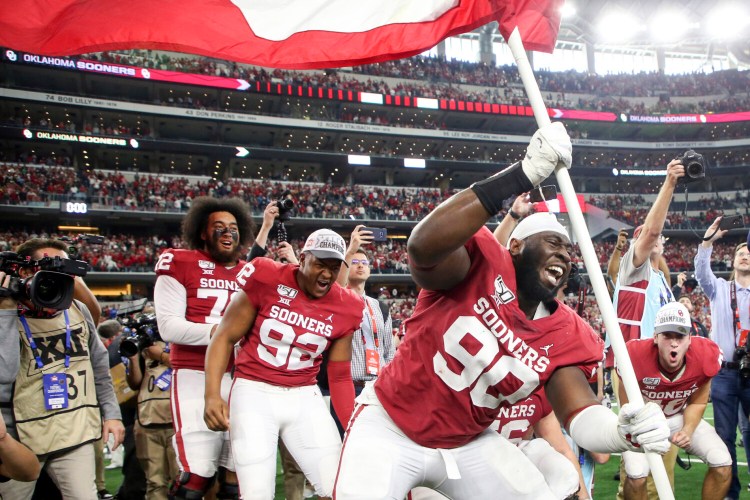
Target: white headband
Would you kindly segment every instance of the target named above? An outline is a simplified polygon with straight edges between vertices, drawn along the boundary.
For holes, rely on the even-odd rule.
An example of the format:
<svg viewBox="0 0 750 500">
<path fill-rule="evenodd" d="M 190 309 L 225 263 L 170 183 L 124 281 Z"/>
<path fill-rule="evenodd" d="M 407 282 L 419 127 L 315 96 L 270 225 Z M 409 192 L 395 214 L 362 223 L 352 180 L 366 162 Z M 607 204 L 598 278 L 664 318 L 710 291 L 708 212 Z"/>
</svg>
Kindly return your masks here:
<svg viewBox="0 0 750 500">
<path fill-rule="evenodd" d="M 545 212 L 539 212 L 526 217 L 518 224 L 511 234 L 506 245 L 509 245 L 511 239 L 523 240 L 535 234 L 543 232 L 550 231 L 562 235 L 569 239 L 569 234 L 563 225 L 561 225 L 553 214 Z"/>
</svg>

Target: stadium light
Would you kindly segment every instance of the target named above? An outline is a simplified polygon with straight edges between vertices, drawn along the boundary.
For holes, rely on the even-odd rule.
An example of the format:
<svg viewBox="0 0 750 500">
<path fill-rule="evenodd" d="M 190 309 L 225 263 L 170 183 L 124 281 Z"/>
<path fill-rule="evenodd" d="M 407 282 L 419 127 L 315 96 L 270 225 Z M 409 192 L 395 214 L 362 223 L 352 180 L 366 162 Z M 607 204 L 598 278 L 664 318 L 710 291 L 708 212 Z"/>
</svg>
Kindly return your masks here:
<svg viewBox="0 0 750 500">
<path fill-rule="evenodd" d="M 632 15 L 624 11 L 620 10 L 615 12 L 611 12 L 602 17 L 598 22 L 597 28 L 601 41 L 610 43 L 626 41 L 638 35 L 645 29 L 642 23 Z"/>
<path fill-rule="evenodd" d="M 371 158 L 366 155 L 358 155 L 348 154 L 348 163 L 351 165 L 360 165 L 367 166 L 371 165 Z"/>
<path fill-rule="evenodd" d="M 690 29 L 697 27 L 697 23 L 689 23 L 687 17 L 681 12 L 674 10 L 663 10 L 651 18 L 649 25 L 652 40 L 658 43 L 674 42 L 680 40 L 686 33 Z"/>
<path fill-rule="evenodd" d="M 706 17 L 705 28 L 706 32 L 711 38 L 724 39 L 732 39 L 742 34 L 744 29 L 750 26 L 750 16 L 747 9 L 737 4 L 718 6 Z"/>
<path fill-rule="evenodd" d="M 560 9 L 561 17 L 565 19 L 569 19 L 575 16 L 577 12 L 577 10 L 575 6 L 572 2 L 566 1 Z"/>
</svg>

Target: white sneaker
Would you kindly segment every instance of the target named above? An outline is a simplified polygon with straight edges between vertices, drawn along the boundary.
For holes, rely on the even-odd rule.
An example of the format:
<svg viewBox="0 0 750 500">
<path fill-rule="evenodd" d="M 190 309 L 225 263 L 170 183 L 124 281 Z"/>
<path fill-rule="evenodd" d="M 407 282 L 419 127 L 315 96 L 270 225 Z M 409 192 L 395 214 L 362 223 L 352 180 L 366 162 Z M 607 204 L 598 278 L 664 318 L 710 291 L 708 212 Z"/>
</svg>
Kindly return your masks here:
<svg viewBox="0 0 750 500">
<path fill-rule="evenodd" d="M 109 465 L 105 466 L 105 469 L 109 470 L 117 468 L 121 468 L 124 462 L 124 446 L 121 445 L 115 450 L 111 452 L 111 457 Z"/>
</svg>

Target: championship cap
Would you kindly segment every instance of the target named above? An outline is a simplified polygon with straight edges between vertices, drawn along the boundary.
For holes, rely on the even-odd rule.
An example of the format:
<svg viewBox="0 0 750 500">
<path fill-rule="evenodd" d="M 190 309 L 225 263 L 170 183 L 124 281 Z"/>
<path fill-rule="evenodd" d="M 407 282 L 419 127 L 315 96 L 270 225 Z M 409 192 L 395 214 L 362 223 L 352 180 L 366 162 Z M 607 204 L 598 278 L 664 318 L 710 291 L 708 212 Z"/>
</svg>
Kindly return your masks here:
<svg viewBox="0 0 750 500">
<path fill-rule="evenodd" d="M 565 227 L 561 224 L 553 214 L 546 212 L 539 212 L 523 218 L 512 232 L 508 240 L 508 244 L 511 239 L 523 240 L 535 234 L 548 231 L 557 233 L 569 239 L 569 235 Z"/>
<path fill-rule="evenodd" d="M 685 306 L 679 302 L 669 302 L 661 307 L 657 312 L 655 322 L 654 335 L 667 332 L 672 332 L 684 335 L 690 335 L 692 325 L 689 312 Z"/>
<path fill-rule="evenodd" d="M 329 229 L 319 229 L 312 233 L 306 241 L 302 250 L 304 252 L 309 252 L 319 259 L 336 259 L 340 260 L 346 264 L 345 259 L 346 246 L 343 238 L 335 232 Z"/>
</svg>

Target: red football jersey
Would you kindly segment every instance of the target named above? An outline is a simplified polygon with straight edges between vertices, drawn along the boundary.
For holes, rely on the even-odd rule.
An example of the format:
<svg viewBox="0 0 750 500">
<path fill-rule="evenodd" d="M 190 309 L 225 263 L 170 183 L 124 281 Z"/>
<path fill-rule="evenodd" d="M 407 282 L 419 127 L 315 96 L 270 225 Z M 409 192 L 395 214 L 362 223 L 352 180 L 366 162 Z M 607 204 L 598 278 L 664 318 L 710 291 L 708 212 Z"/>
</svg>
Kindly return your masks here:
<svg viewBox="0 0 750 500">
<path fill-rule="evenodd" d="M 530 428 L 553 411 L 546 396 L 544 389 L 540 389 L 524 400 L 520 401 L 509 407 L 502 407 L 496 421 L 489 427 L 499 432 L 503 436 L 516 445 L 525 438 Z"/>
<path fill-rule="evenodd" d="M 227 268 L 214 262 L 209 255 L 200 250 L 168 249 L 162 253 L 155 267 L 157 276 L 171 276 L 183 285 L 186 291 L 186 305 L 185 317 L 188 322 L 218 324 L 232 296 L 239 288 L 235 280 L 236 274 L 246 265 L 243 259 L 237 265 Z M 207 345 L 190 345 L 171 343 L 170 361 L 173 367 L 199 370 L 203 371 Z"/>
<path fill-rule="evenodd" d="M 492 424 L 501 409 L 523 400 L 544 384 L 555 369 L 566 366 L 578 366 L 589 379 L 603 356 L 603 342 L 573 310 L 558 301 L 553 315 L 535 320 L 528 320 L 517 304 L 515 270 L 508 250 L 499 245 L 490 231 L 484 227 L 464 245 L 472 259 L 469 272 L 462 282 L 449 291 L 421 291 L 413 316 L 405 322 L 405 338 L 392 362 L 384 368 L 375 385 L 376 393 L 390 417 L 409 438 L 421 445 L 434 448 L 453 448 L 467 443 Z"/>
<path fill-rule="evenodd" d="M 626 344 L 641 392 L 644 400 L 653 402 L 659 405 L 667 417 L 681 413 L 686 405 L 688 398 L 702 385 L 708 381 L 719 372 L 723 357 L 718 345 L 711 340 L 706 338 L 693 336 L 691 340 L 691 344 L 686 354 L 685 366 L 673 381 L 662 374 L 658 361 L 658 348 L 652 339 L 641 339 L 631 340 Z"/>
<path fill-rule="evenodd" d="M 257 310 L 257 316 L 251 330 L 241 340 L 239 353 L 236 360 L 236 375 L 243 378 L 260 381 L 279 386 L 292 387 L 314 385 L 321 361 L 321 355 L 330 345 L 331 341 L 350 334 L 360 327 L 365 303 L 359 295 L 334 283 L 328 293 L 320 299 L 311 299 L 300 289 L 296 279 L 299 266 L 278 263 L 266 258 L 256 258 L 238 274 L 237 281 Z"/>
</svg>

